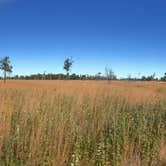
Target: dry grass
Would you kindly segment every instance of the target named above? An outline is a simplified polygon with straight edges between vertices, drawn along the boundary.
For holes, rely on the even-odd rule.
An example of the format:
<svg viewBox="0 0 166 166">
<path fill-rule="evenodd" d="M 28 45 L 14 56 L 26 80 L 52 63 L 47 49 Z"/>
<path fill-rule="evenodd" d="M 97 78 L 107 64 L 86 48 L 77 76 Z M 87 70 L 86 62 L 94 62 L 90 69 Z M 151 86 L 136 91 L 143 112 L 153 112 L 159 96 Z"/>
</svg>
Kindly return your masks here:
<svg viewBox="0 0 166 166">
<path fill-rule="evenodd" d="M 114 166 L 147 166 L 163 166 L 166 162 L 165 154 L 166 150 L 166 84 L 157 82 L 113 82 L 110 84 L 104 81 L 8 81 L 6 85 L 0 82 L 0 145 L 1 149 L 0 154 L 0 165 L 44 165 L 67 166 L 65 165 L 77 166 L 94 165 L 105 166 L 109 165 Z"/>
<path fill-rule="evenodd" d="M 88 93 L 93 94 L 91 93 L 96 93 L 96 91 L 104 91 L 111 95 L 114 93 L 123 97 L 124 97 L 132 102 L 144 101 L 150 98 L 155 97 L 163 98 L 166 97 L 166 83 L 160 82 L 137 82 L 119 81 L 115 81 L 110 84 L 109 84 L 105 81 L 17 81 L 19 80 L 15 81 L 11 80 L 13 81 L 7 81 L 9 82 L 5 85 L 3 84 L 3 80 L 0 84 L 0 90 L 8 89 L 29 90 L 46 90 L 59 93 L 68 94 L 77 92 L 82 93 Z"/>
</svg>

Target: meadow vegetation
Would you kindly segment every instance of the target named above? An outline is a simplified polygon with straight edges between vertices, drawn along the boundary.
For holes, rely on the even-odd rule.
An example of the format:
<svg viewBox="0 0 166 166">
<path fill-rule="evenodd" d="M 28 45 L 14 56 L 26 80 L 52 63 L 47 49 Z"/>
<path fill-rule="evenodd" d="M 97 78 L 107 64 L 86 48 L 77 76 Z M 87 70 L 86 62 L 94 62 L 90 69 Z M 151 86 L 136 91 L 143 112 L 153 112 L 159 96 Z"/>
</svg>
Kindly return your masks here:
<svg viewBox="0 0 166 166">
<path fill-rule="evenodd" d="M 166 165 L 166 89 L 166 84 L 158 82 L 128 82 L 114 81 L 109 84 L 104 81 L 10 81 L 5 85 L 1 82 L 0 89 L 0 165 L 5 166 L 37 166 L 109 166 L 162 166 Z"/>
</svg>

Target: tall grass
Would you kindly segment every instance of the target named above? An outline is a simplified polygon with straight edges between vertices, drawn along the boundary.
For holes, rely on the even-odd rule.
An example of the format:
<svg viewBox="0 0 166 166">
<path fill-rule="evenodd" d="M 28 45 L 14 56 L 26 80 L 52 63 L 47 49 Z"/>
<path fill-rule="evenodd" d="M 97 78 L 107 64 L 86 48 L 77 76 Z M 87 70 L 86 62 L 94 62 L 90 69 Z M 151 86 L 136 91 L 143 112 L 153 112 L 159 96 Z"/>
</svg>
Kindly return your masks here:
<svg viewBox="0 0 166 166">
<path fill-rule="evenodd" d="M 38 165 L 45 166 L 94 166 L 162 166 L 166 165 L 166 101 L 163 99 L 154 99 L 149 102 L 141 102 L 136 104 L 132 104 L 119 96 L 109 95 L 103 91 L 98 92 L 91 94 L 86 94 L 74 93 L 69 95 L 55 92 L 51 94 L 47 91 L 33 90 L 34 91 L 22 90 L 17 90 L 9 89 L 1 92 L 0 97 L 0 165 L 9 166 L 34 166 Z"/>
</svg>

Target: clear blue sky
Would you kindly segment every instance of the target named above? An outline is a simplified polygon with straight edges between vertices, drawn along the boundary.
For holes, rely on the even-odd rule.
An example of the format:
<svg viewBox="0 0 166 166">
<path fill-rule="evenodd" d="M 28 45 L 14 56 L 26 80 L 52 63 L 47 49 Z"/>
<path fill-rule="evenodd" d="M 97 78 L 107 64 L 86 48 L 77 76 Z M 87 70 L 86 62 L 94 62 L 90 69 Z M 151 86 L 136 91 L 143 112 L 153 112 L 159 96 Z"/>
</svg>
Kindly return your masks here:
<svg viewBox="0 0 166 166">
<path fill-rule="evenodd" d="M 98 72 L 104 73 L 105 66 L 110 66 L 119 77 L 124 77 L 130 74 L 135 77 L 140 73 L 143 75 L 148 75 L 155 72 L 160 77 L 166 70 L 166 0 L 0 0 L 0 56 L 9 55 L 14 68 L 13 74 L 28 74 L 46 71 L 55 73 L 64 72 L 63 67 L 63 62 L 65 58 L 72 56 L 75 61 L 72 72 L 85 74 L 84 73 L 94 74 Z"/>
</svg>

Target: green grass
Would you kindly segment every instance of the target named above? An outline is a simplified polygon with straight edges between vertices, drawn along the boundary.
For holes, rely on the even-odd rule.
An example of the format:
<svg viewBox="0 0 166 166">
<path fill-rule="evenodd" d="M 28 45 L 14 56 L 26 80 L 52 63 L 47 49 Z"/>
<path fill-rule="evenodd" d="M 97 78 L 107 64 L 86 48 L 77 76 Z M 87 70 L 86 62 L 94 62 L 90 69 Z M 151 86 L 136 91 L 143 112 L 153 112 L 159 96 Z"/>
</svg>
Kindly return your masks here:
<svg viewBox="0 0 166 166">
<path fill-rule="evenodd" d="M 166 146 L 166 101 L 161 99 L 154 99 L 150 102 L 138 103 L 137 105 L 133 105 L 127 102 L 121 97 L 109 96 L 103 92 L 92 94 L 85 94 L 81 96 L 79 93 L 67 95 L 57 94 L 53 95 L 46 91 L 35 91 L 29 92 L 27 91 L 7 90 L 0 94 L 0 117 L 1 115 L 0 124 L 0 144 L 1 148 L 0 153 L 0 165 L 9 166 L 34 166 L 38 165 L 45 166 L 92 166 L 118 166 L 125 165 L 160 166 L 164 166 L 166 163 L 162 158 L 160 151 L 163 145 Z"/>
</svg>

